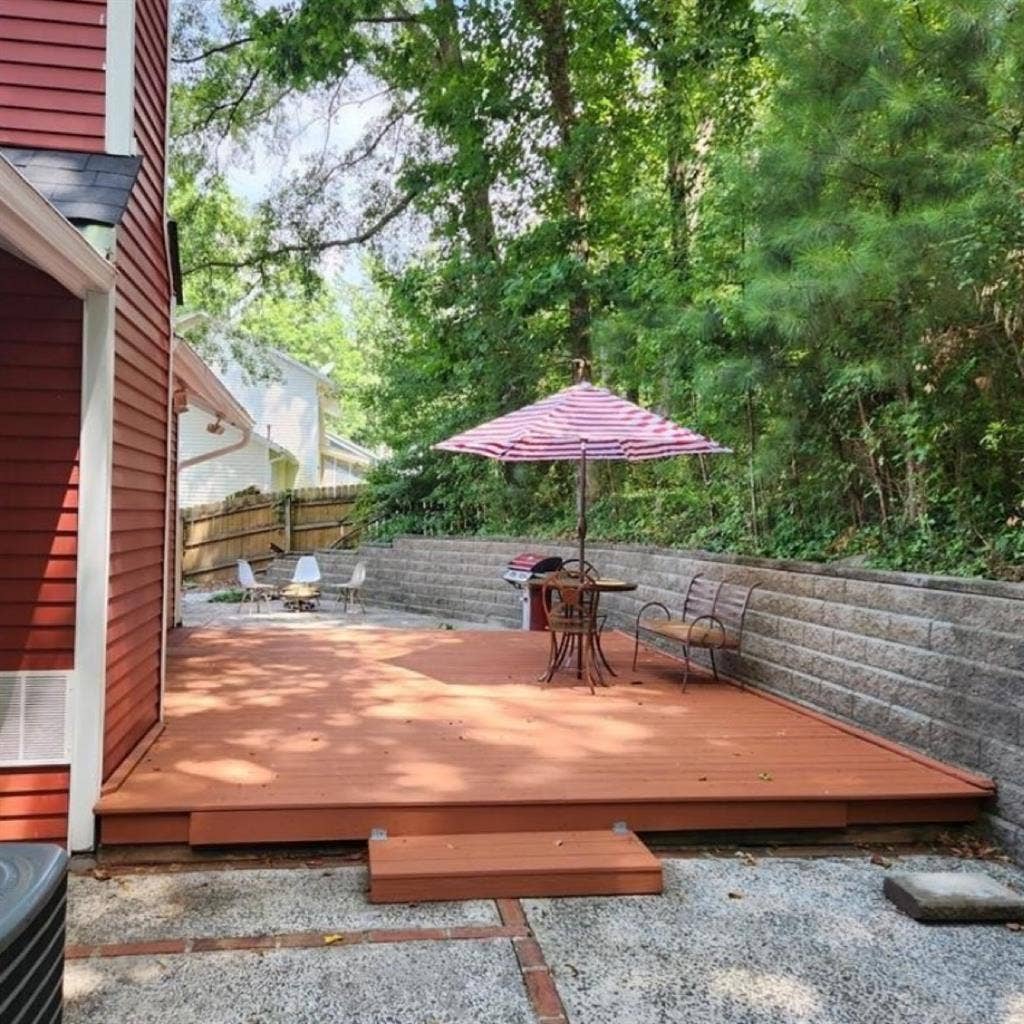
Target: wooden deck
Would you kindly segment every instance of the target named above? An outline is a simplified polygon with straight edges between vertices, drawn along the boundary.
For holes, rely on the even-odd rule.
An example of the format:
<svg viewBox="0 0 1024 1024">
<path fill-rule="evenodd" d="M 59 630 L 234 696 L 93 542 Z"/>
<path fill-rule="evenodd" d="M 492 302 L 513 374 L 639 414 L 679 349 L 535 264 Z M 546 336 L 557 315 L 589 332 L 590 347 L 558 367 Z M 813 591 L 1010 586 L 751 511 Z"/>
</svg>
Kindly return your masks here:
<svg viewBox="0 0 1024 1024">
<path fill-rule="evenodd" d="M 660 894 L 663 890 L 662 863 L 632 832 L 607 829 L 600 831 L 534 832 L 407 836 L 372 839 L 369 843 L 370 902 L 406 902 L 585 895 L 617 895 Z"/>
<path fill-rule="evenodd" d="M 179 842 L 209 844 L 365 839 L 375 827 L 399 835 L 605 829 L 622 820 L 634 831 L 840 827 L 850 824 L 966 821 L 974 818 L 991 784 L 775 698 L 699 679 L 680 693 L 678 662 L 652 651 L 643 654 L 639 671 L 630 672 L 631 639 L 613 633 L 605 645 L 620 678 L 595 695 L 565 676 L 544 687 L 534 680 L 545 664 L 547 637 L 538 633 L 331 629 L 201 630 L 185 636 L 169 653 L 165 728 L 141 759 L 105 792 L 98 807 L 105 844 Z"/>
</svg>

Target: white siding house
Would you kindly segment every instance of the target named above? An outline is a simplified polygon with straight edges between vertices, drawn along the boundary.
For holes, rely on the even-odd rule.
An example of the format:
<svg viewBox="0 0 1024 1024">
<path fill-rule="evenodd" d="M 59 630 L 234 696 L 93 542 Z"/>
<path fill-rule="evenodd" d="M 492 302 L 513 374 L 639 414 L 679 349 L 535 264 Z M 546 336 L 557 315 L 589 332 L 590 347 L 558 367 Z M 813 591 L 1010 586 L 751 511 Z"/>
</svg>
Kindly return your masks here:
<svg viewBox="0 0 1024 1024">
<path fill-rule="evenodd" d="M 272 475 L 267 441 L 254 433 L 243 447 L 214 457 L 196 465 L 182 468 L 179 481 L 179 500 L 182 507 L 218 501 L 230 494 L 255 486 L 262 491 L 272 490 Z M 179 454 L 182 462 L 223 449 L 239 436 L 230 427 L 222 428 L 222 433 L 211 433 L 209 429 L 217 421 L 201 409 L 191 407 L 179 417 Z"/>
<path fill-rule="evenodd" d="M 269 354 L 275 379 L 249 381 L 238 364 L 232 364 L 219 374 L 224 383 L 251 415 L 255 423 L 254 433 L 281 447 L 294 456 L 297 466 L 293 486 L 298 488 L 319 487 L 321 470 L 320 453 L 325 435 L 324 420 L 333 407 L 333 382 L 325 375 L 278 350 Z"/>
<path fill-rule="evenodd" d="M 242 435 L 199 408 L 190 408 L 179 419 L 179 502 L 181 507 L 214 502 L 252 486 L 264 492 L 359 482 L 376 457 L 355 443 L 328 433 L 324 423 L 334 408 L 334 385 L 326 375 L 282 352 L 273 349 L 270 354 L 272 378 L 249 380 L 238 364 L 212 370 L 253 419 L 254 427 L 246 443 L 239 445 Z M 224 453 L 188 467 L 188 461 L 222 448 Z"/>
<path fill-rule="evenodd" d="M 361 483 L 370 469 L 379 461 L 379 455 L 347 438 L 328 432 L 325 437 L 325 442 L 322 452 L 321 486 L 336 486 Z"/>
</svg>

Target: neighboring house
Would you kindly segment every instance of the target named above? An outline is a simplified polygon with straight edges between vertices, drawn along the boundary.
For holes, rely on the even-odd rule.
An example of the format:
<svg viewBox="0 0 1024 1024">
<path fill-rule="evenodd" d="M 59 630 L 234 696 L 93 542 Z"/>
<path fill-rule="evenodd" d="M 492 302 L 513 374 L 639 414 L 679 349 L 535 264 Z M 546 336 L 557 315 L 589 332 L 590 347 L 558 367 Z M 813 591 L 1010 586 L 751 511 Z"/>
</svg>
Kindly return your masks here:
<svg viewBox="0 0 1024 1024">
<path fill-rule="evenodd" d="M 347 438 L 328 432 L 321 453 L 322 459 L 321 486 L 336 486 L 363 482 L 369 470 L 379 462 L 379 455 Z"/>
<path fill-rule="evenodd" d="M 181 417 L 179 451 L 179 503 L 184 507 L 218 501 L 251 486 L 265 492 L 359 482 L 376 460 L 373 454 L 355 443 L 327 432 L 324 422 L 334 409 L 334 385 L 328 376 L 282 352 L 273 349 L 269 354 L 271 377 L 252 379 L 234 362 L 222 370 L 210 368 L 248 413 L 254 424 L 251 434 L 243 440 L 237 432 L 226 431 L 223 424 L 202 409 L 190 410 Z"/>
<path fill-rule="evenodd" d="M 0 839 L 67 839 L 75 850 L 95 844 L 93 808 L 103 783 L 160 726 L 166 633 L 173 576 L 168 556 L 174 519 L 174 378 L 171 337 L 174 238 L 164 216 L 168 0 L 5 0 L 0 6 L 0 396 Z M 180 387 L 182 403 L 205 387 Z M 225 398 L 211 393 L 205 400 L 214 408 Z"/>
</svg>

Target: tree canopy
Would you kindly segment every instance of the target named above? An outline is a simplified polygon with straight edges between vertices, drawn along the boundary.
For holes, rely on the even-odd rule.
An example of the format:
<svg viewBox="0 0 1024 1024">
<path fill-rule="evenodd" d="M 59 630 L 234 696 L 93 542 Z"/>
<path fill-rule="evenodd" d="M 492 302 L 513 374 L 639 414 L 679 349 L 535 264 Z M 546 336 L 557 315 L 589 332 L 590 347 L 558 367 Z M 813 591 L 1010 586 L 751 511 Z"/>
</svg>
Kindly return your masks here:
<svg viewBox="0 0 1024 1024">
<path fill-rule="evenodd" d="M 864 557 L 878 566 L 1019 576 L 1024 558 L 1024 12 L 1019 0 L 824 0 L 771 4 L 749 0 L 221 0 L 218 5 L 181 0 L 176 17 L 172 176 L 188 299 L 297 350 L 329 355 L 335 337 L 355 430 L 395 453 L 373 478 L 370 501 L 394 530 L 556 533 L 572 529 L 568 466 L 502 466 L 430 452 L 430 443 L 568 384 L 571 359 L 590 360 L 596 380 L 732 447 L 734 456 L 597 468 L 591 534 L 793 558 Z M 232 193 L 232 166 L 282 153 L 286 169 L 255 204 Z M 338 313 L 333 274 L 347 252 L 364 261 L 367 294 Z M 370 110 L 357 137 L 340 138 L 355 109 Z M 314 123 L 315 148 L 296 144 Z"/>
</svg>

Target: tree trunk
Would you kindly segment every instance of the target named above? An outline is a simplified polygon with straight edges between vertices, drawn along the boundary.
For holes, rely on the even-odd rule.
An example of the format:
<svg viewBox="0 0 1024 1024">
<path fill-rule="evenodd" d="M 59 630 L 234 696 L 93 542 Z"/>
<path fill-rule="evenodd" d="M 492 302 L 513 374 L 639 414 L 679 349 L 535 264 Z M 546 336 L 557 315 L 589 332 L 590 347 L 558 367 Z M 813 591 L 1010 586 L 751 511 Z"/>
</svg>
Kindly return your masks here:
<svg viewBox="0 0 1024 1024">
<path fill-rule="evenodd" d="M 465 124 L 458 125 L 458 132 L 452 134 L 450 141 L 464 150 L 470 150 L 470 157 L 477 170 L 463 186 L 462 223 L 469 241 L 470 250 L 477 259 L 496 262 L 498 258 L 497 239 L 491 194 L 491 189 L 495 177 L 487 145 L 487 127 L 475 115 Z M 460 20 L 455 0 L 438 0 L 437 43 L 439 65 L 457 75 L 464 73 L 464 66 Z"/>
<path fill-rule="evenodd" d="M 881 520 L 882 525 L 887 524 L 889 516 L 885 487 L 878 464 L 873 451 L 872 442 L 874 435 L 862 397 L 858 395 L 857 400 L 859 416 L 863 435 L 866 454 L 873 485 L 879 500 Z"/>
<path fill-rule="evenodd" d="M 557 132 L 564 159 L 558 182 L 570 224 L 571 237 L 570 248 L 577 265 L 576 279 L 572 285 L 568 301 L 569 336 L 571 356 L 575 359 L 591 360 L 591 300 L 588 281 L 589 252 L 586 182 L 587 155 L 581 148 L 577 131 L 578 124 L 577 103 L 570 72 L 571 42 L 564 0 L 523 0 L 524 9 L 538 31 L 543 68 L 548 91 L 551 116 Z"/>
<path fill-rule="evenodd" d="M 752 394 L 748 387 L 746 395 L 746 415 L 748 434 L 749 451 L 748 464 L 748 476 L 752 534 L 755 547 L 759 547 L 760 540 L 759 521 L 759 507 L 756 482 L 755 464 L 756 454 L 756 441 L 757 437 L 755 425 Z"/>
<path fill-rule="evenodd" d="M 923 467 L 911 450 L 913 439 L 908 437 L 904 460 L 904 473 L 905 491 L 904 518 L 909 523 L 917 522 L 924 515 L 927 499 L 923 478 Z M 901 390 L 903 404 L 909 411 L 912 401 L 909 389 L 904 385 Z"/>
</svg>

